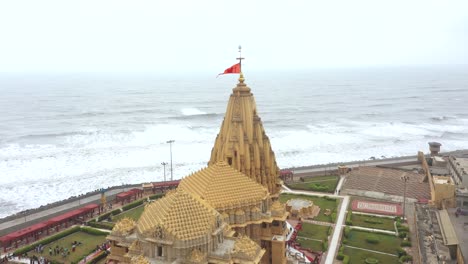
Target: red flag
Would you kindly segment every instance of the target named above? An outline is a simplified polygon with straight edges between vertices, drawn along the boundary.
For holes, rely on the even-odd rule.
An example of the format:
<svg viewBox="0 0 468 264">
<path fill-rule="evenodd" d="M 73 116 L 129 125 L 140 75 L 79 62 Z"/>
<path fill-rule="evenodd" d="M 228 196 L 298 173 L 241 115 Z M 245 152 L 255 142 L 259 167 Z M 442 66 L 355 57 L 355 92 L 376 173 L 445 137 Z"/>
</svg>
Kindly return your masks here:
<svg viewBox="0 0 468 264">
<path fill-rule="evenodd" d="M 218 74 L 218 76 L 224 74 L 240 73 L 240 63 L 238 63 L 234 65 L 229 68 L 228 68 L 222 73 Z"/>
</svg>

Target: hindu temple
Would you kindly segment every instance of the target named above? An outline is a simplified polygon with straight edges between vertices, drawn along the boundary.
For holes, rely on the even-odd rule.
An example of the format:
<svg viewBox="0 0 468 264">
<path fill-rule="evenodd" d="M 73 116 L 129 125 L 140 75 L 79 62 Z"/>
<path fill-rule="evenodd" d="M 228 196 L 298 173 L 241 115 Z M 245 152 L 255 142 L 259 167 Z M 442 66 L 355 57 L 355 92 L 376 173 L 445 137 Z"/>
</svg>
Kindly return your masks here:
<svg viewBox="0 0 468 264">
<path fill-rule="evenodd" d="M 245 84 L 243 74 L 240 72 L 239 82 L 230 96 L 225 115 L 220 131 L 216 138 L 207 167 L 193 173 L 183 178 L 177 189 L 168 193 L 162 198 L 146 205 L 141 218 L 136 222 L 129 219 L 124 219 L 117 223 L 108 238 L 112 244 L 112 251 L 107 260 L 114 263 L 272 263 L 277 264 L 286 263 L 286 220 L 289 214 L 285 206 L 277 200 L 282 182 L 279 178 L 279 171 L 274 154 L 258 113 L 251 89 Z"/>
</svg>

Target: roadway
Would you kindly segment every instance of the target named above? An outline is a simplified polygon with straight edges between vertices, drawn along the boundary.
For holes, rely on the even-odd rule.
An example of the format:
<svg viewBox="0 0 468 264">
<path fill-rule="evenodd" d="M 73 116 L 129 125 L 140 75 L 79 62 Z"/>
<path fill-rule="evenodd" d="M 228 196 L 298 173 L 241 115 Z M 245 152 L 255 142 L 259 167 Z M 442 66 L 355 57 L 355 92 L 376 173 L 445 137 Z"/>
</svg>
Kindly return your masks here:
<svg viewBox="0 0 468 264">
<path fill-rule="evenodd" d="M 5 222 L 0 224 L 0 236 L 5 234 L 5 230 L 21 225 L 30 224 L 36 223 L 45 218 L 50 218 L 61 213 L 64 213 L 78 207 L 83 206 L 90 203 L 96 202 L 100 203 L 101 195 L 99 194 L 88 196 L 80 199 L 54 207 L 37 212 L 32 214 L 16 218 Z M 118 189 L 114 189 L 106 192 L 106 197 L 110 197 L 131 188 L 120 188 Z"/>
</svg>

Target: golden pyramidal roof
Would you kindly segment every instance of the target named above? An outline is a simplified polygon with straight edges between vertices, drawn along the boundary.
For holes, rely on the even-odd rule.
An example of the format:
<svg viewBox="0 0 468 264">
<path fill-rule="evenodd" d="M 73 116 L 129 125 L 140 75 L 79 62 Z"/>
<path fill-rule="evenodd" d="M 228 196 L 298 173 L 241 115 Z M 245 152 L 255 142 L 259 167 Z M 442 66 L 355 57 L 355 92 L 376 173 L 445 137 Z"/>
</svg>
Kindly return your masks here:
<svg viewBox="0 0 468 264">
<path fill-rule="evenodd" d="M 155 238 L 164 239 L 167 234 L 179 240 L 185 241 L 204 236 L 211 233 L 215 228 L 216 218 L 220 214 L 204 201 L 189 193 L 179 189 L 174 193 L 149 204 L 145 209 L 137 224 L 137 231 L 144 236 L 150 236 Z"/>
<path fill-rule="evenodd" d="M 181 180 L 178 188 L 197 195 L 206 201 L 216 209 L 226 209 L 231 205 L 254 205 L 267 197 L 268 193 L 267 189 L 254 181 L 244 174 L 234 169 L 225 162 L 221 161 L 196 172 Z"/>
<path fill-rule="evenodd" d="M 220 131 L 216 138 L 214 147 L 213 147 L 209 164 L 212 165 L 219 161 L 225 161 L 234 168 L 245 174 L 268 189 L 271 194 L 277 194 L 280 190 L 278 184 L 279 169 L 277 165 L 274 152 L 273 153 L 269 139 L 265 132 L 264 128 L 258 113 L 254 97 L 250 89 L 244 82 L 244 78 L 241 72 L 238 83 L 230 97 Z"/>
</svg>

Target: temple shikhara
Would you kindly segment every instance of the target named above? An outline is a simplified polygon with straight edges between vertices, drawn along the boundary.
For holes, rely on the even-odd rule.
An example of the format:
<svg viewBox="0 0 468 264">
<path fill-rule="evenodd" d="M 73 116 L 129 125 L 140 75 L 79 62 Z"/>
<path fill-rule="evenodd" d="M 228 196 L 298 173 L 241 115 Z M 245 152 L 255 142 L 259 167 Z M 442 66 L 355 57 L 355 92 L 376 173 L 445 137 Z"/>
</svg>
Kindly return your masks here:
<svg viewBox="0 0 468 264">
<path fill-rule="evenodd" d="M 191 174 L 182 179 L 177 189 L 169 192 L 162 198 L 147 205 L 140 219 L 136 222 L 130 219 L 124 219 L 117 223 L 108 238 L 112 244 L 112 251 L 107 260 L 117 263 L 279 263 L 286 263 L 286 220 L 289 214 L 278 200 L 279 191 L 282 183 L 279 177 L 279 169 L 276 163 L 275 156 L 257 111 L 255 101 L 250 89 L 244 82 L 244 74 L 240 73 L 239 82 L 230 97 L 223 123 L 215 141 L 207 167 Z"/>
</svg>

